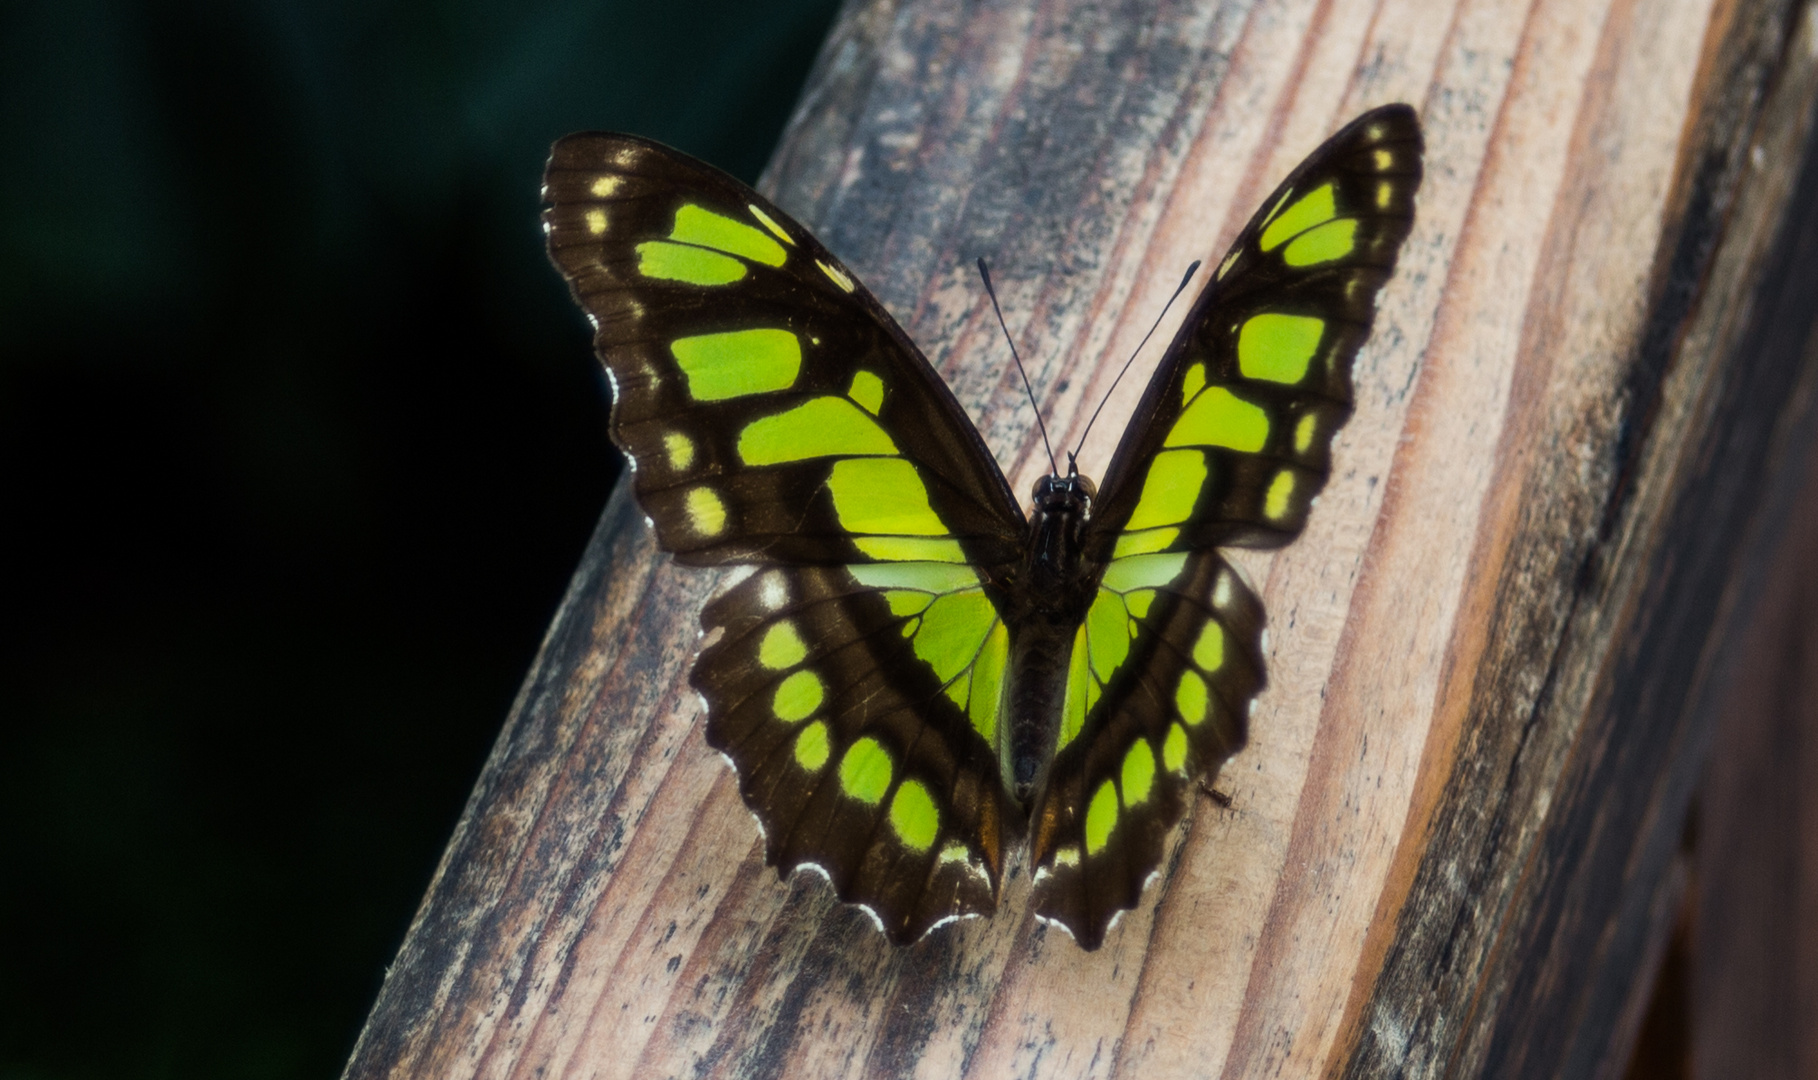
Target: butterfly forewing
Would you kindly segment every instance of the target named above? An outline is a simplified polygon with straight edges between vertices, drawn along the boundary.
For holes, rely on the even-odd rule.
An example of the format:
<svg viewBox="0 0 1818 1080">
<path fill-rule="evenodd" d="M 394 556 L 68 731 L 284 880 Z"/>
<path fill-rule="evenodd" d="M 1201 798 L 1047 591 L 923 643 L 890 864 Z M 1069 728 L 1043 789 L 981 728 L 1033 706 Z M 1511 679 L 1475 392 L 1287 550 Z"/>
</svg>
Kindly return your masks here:
<svg viewBox="0 0 1818 1080">
<path fill-rule="evenodd" d="M 1084 540 L 1088 561 L 1104 566 L 1104 583 L 1078 636 L 1060 748 L 1032 816 L 1038 912 L 1065 925 L 1084 944 L 1097 944 L 1116 912 L 1130 906 L 1160 859 L 1162 837 L 1181 815 L 1189 783 L 1208 782 L 1243 743 L 1250 704 L 1263 685 L 1261 605 L 1212 548 L 1217 545 L 1278 546 L 1296 537 L 1329 474 L 1331 441 L 1352 409 L 1352 363 L 1371 330 L 1376 298 L 1410 229 L 1421 172 L 1420 130 L 1412 108 L 1395 104 L 1362 115 L 1319 148 L 1269 197 L 1221 262 L 1161 361 L 1112 460 Z M 1146 613 L 1135 611 L 1114 583 L 1165 579 Z"/>
<path fill-rule="evenodd" d="M 1089 556 L 1101 558 L 1144 551 L 1195 550 L 1214 545 L 1279 546 L 1296 536 L 1329 472 L 1331 439 L 1352 411 L 1352 363 L 1371 330 L 1377 293 L 1392 274 L 1395 258 L 1412 225 L 1413 201 L 1421 176 L 1420 133 L 1412 109 L 1394 104 L 1365 114 L 1335 135 L 1277 188 L 1232 246 L 1165 353 L 1107 470 L 1091 531 Z"/>
<path fill-rule="evenodd" d="M 824 870 L 842 898 L 868 906 L 896 941 L 912 940 L 943 918 L 991 911 L 1002 872 L 1005 838 L 1021 835 L 1022 813 L 1004 794 L 991 746 L 1008 646 L 993 590 L 1019 557 L 1025 522 L 993 460 L 948 390 L 875 300 L 802 227 L 736 180 L 650 142 L 620 135 L 578 135 L 556 144 L 545 183 L 550 253 L 595 323 L 597 349 L 614 383 L 613 436 L 635 464 L 635 490 L 664 547 L 691 564 L 757 563 L 761 570 L 708 605 L 702 621 L 709 640 L 690 677 L 709 705 L 707 740 L 736 764 L 743 796 L 764 827 L 769 860 L 783 872 L 805 864 Z"/>
<path fill-rule="evenodd" d="M 665 548 L 689 563 L 763 562 L 837 564 L 910 557 L 969 563 L 997 572 L 1015 562 L 1023 519 L 1000 472 L 949 391 L 873 298 L 800 226 L 737 180 L 645 140 L 615 135 L 575 135 L 556 143 L 545 182 L 550 252 L 596 326 L 596 347 L 614 383 L 613 435 L 634 462 L 636 491 Z"/>
</svg>

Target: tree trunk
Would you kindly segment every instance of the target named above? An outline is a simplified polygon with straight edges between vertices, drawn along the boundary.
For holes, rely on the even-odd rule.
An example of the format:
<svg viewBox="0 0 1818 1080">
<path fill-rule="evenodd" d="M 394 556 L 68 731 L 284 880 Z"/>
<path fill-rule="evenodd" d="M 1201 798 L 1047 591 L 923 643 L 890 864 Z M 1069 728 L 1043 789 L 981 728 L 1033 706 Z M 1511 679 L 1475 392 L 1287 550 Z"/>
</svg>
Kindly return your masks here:
<svg viewBox="0 0 1818 1080">
<path fill-rule="evenodd" d="M 702 742 L 700 702 L 686 686 L 702 605 L 723 576 L 670 565 L 622 485 L 611 501 L 350 1061 L 348 1077 L 1620 1075 L 1700 856 L 1685 849 L 1692 801 L 1758 622 L 1818 435 L 1818 340 L 1812 334 L 1818 180 L 1807 136 L 1818 71 L 1814 10 L 1779 0 L 1459 0 L 1412 3 L 854 0 L 842 14 L 766 178 L 766 189 L 862 275 L 949 380 L 1021 493 L 1046 466 L 1031 414 L 970 264 L 987 256 L 1052 431 L 1075 436 L 1189 260 L 1216 260 L 1266 192 L 1329 133 L 1366 107 L 1403 99 L 1420 109 L 1428 151 L 1416 222 L 1356 372 L 1358 411 L 1334 445 L 1335 472 L 1301 540 L 1280 552 L 1238 554 L 1268 607 L 1270 685 L 1254 712 L 1251 743 L 1220 775 L 1230 808 L 1203 799 L 1175 834 L 1159 878 L 1093 954 L 1030 918 L 1026 872 L 1011 878 L 996 918 L 958 923 L 897 949 L 814 875 L 778 882 L 726 764 Z M 1144 380 L 1121 383 L 1080 460 L 1098 475 Z"/>
</svg>

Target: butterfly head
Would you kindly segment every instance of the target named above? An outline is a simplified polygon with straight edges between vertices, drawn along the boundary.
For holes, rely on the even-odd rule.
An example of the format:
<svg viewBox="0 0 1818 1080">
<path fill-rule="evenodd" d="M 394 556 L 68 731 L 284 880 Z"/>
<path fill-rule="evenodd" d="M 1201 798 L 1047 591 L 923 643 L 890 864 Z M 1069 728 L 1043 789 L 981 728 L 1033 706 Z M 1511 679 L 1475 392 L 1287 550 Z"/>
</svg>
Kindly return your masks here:
<svg viewBox="0 0 1818 1080">
<path fill-rule="evenodd" d="M 1058 474 L 1045 476 L 1037 481 L 1032 492 L 1032 502 L 1039 515 L 1062 515 L 1082 520 L 1087 516 L 1096 494 L 1096 487 L 1089 478 L 1078 473 L 1070 457 L 1068 474 L 1064 476 Z"/>
</svg>

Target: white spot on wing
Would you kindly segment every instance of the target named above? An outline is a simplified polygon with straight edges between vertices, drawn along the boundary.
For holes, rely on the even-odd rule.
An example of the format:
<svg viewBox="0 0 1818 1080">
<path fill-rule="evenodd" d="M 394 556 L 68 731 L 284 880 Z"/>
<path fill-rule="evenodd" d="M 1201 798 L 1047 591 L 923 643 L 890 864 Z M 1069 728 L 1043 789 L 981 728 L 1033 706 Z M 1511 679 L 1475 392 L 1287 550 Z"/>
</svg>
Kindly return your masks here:
<svg viewBox="0 0 1818 1080">
<path fill-rule="evenodd" d="M 787 583 L 781 572 L 769 572 L 760 586 L 759 602 L 770 610 L 781 610 L 789 601 Z"/>
</svg>

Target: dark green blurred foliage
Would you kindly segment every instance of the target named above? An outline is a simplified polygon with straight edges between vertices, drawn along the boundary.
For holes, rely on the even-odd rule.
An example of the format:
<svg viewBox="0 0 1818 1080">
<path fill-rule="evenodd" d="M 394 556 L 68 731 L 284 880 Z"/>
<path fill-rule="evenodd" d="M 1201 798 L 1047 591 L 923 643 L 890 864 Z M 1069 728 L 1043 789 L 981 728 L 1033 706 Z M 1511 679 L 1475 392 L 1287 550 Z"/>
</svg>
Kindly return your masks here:
<svg viewBox="0 0 1818 1080">
<path fill-rule="evenodd" d="M 0 6 L 0 508 L 7 544 L 0 624 L 0 1077 L 302 1078 L 336 1075 L 609 489 L 618 460 L 604 438 L 604 398 L 581 317 L 542 254 L 536 193 L 547 144 L 571 129 L 622 129 L 654 136 L 753 179 L 770 152 L 834 10 L 833 0 L 662 5 L 604 0 L 536 4 L 39 0 Z"/>
</svg>

